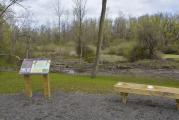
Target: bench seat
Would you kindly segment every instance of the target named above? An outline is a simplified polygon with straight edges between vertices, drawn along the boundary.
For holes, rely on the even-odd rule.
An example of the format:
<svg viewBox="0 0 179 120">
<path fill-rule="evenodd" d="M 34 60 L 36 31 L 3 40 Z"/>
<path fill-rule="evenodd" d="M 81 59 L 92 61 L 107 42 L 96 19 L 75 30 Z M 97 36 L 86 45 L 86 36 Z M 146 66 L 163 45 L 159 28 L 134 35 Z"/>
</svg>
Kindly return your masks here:
<svg viewBox="0 0 179 120">
<path fill-rule="evenodd" d="M 126 104 L 127 102 L 127 98 L 129 93 L 142 95 L 155 96 L 165 97 L 175 99 L 177 104 L 177 109 L 179 109 L 179 88 L 165 87 L 161 86 L 149 85 L 140 84 L 132 83 L 120 82 L 115 85 L 114 86 L 115 91 L 120 93 L 122 98 L 122 102 Z"/>
</svg>

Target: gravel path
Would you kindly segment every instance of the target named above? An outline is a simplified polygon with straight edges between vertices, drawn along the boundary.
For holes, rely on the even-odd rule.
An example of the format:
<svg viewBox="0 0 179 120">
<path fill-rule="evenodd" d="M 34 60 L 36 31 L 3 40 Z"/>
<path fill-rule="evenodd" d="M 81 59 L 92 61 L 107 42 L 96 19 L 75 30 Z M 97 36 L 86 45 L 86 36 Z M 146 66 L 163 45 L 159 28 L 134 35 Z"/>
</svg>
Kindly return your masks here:
<svg viewBox="0 0 179 120">
<path fill-rule="evenodd" d="M 31 100 L 25 97 L 22 93 L 15 95 L 0 95 L 0 120 L 179 120 L 179 111 L 176 110 L 175 105 L 175 101 L 173 100 L 156 97 L 139 96 L 133 95 L 129 95 L 129 101 L 127 105 L 122 104 L 119 96 L 114 94 L 104 95 L 100 95 L 80 93 L 65 93 L 60 91 L 53 94 L 52 100 L 45 100 L 41 94 L 36 93 Z"/>
</svg>

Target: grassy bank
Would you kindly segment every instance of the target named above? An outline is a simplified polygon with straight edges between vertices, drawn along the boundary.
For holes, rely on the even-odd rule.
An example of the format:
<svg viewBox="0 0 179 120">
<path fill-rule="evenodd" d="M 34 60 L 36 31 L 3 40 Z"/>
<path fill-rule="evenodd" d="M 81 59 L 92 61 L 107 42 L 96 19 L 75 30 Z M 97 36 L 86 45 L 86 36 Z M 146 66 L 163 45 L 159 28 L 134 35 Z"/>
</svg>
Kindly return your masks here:
<svg viewBox="0 0 179 120">
<path fill-rule="evenodd" d="M 169 54 L 163 54 L 162 57 L 164 59 L 172 60 L 177 61 L 179 61 L 179 55 Z"/>
<path fill-rule="evenodd" d="M 51 87 L 52 91 L 58 90 L 62 90 L 68 92 L 73 92 L 77 91 L 91 93 L 108 93 L 113 92 L 113 85 L 119 81 L 128 82 L 140 83 L 145 84 L 160 85 L 164 86 L 177 87 L 179 88 L 179 81 L 165 78 L 145 77 L 141 77 L 125 75 L 115 76 L 99 76 L 95 79 L 91 79 L 90 76 L 78 75 L 69 75 L 63 74 L 51 73 L 50 75 L 50 79 Z M 18 74 L 19 73 L 13 72 L 0 72 L 0 92 L 1 94 L 8 93 L 15 93 L 22 92 L 24 88 L 24 84 L 23 77 Z M 41 91 L 44 89 L 42 87 L 43 83 L 41 79 L 41 76 L 34 76 L 32 77 L 33 83 L 33 90 L 34 92 Z"/>
</svg>

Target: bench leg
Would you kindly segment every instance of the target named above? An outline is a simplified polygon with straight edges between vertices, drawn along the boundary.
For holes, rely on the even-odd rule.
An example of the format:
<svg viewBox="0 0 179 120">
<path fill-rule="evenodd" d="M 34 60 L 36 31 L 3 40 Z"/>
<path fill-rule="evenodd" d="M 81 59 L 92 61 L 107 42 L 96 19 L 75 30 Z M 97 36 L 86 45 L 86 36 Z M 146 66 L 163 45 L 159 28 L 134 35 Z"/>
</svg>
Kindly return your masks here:
<svg viewBox="0 0 179 120">
<path fill-rule="evenodd" d="M 176 104 L 178 111 L 179 109 L 179 99 L 176 99 Z"/>
<path fill-rule="evenodd" d="M 128 99 L 128 93 L 125 93 L 121 92 L 120 95 L 121 93 L 122 101 L 125 105 L 126 104 Z"/>
</svg>

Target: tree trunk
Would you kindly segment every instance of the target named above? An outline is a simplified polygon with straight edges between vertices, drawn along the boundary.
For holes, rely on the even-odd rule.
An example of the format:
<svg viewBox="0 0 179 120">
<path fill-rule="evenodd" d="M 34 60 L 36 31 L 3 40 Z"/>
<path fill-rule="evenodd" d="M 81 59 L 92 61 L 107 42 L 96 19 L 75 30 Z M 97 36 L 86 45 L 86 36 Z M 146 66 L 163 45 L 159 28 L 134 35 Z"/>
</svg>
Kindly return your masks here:
<svg viewBox="0 0 179 120">
<path fill-rule="evenodd" d="M 94 66 L 92 73 L 92 78 L 95 78 L 98 70 L 98 66 L 100 58 L 101 44 L 102 46 L 103 36 L 103 30 L 105 17 L 106 9 L 107 0 L 103 0 L 102 3 L 102 9 L 101 14 L 99 27 L 98 36 L 97 48 L 96 52 L 96 56 Z"/>
<path fill-rule="evenodd" d="M 59 16 L 58 23 L 58 28 L 59 26 L 58 30 L 59 28 L 58 35 L 58 44 L 60 44 L 59 48 L 60 52 L 59 55 L 61 59 L 62 55 L 62 51 L 61 44 L 62 44 L 61 39 L 61 16 Z"/>
<path fill-rule="evenodd" d="M 153 48 L 149 48 L 149 57 L 151 60 L 154 56 L 154 52 Z"/>
<path fill-rule="evenodd" d="M 16 47 L 16 29 L 14 27 L 13 31 L 11 41 L 12 39 L 11 46 L 11 54 L 12 56 L 15 55 Z"/>
<path fill-rule="evenodd" d="M 80 22 L 79 25 L 80 23 L 79 28 L 79 48 L 80 52 L 79 59 L 80 64 L 82 64 L 83 50 L 82 37 L 82 20 L 80 18 Z"/>
<path fill-rule="evenodd" d="M 4 46 L 1 46 L 3 43 L 3 36 L 4 38 L 3 33 L 3 25 L 4 24 L 0 23 L 0 45 L 1 43 L 0 47 L 0 48 Z"/>
<path fill-rule="evenodd" d="M 26 48 L 26 57 L 28 60 L 31 56 L 31 37 L 30 36 L 25 39 L 27 39 Z"/>
</svg>

